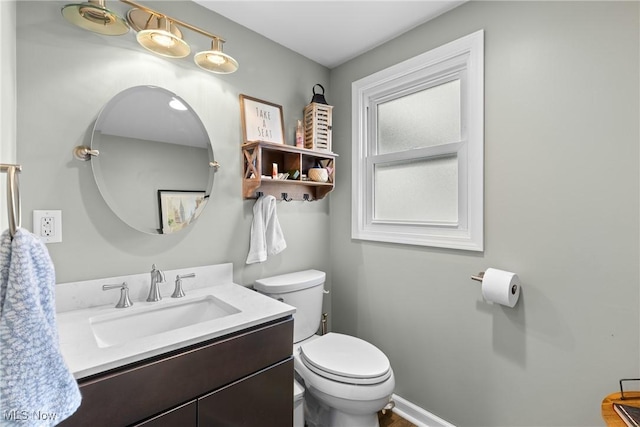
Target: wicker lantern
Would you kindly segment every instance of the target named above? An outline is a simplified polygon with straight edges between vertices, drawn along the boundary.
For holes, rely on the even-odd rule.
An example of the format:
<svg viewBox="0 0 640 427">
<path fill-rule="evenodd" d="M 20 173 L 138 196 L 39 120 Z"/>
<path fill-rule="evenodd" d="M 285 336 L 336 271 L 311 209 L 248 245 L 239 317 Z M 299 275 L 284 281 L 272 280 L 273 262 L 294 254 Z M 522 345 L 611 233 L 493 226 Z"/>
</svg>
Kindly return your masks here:
<svg viewBox="0 0 640 427">
<path fill-rule="evenodd" d="M 313 88 L 313 97 L 311 103 L 305 107 L 304 112 L 305 138 L 305 148 L 318 151 L 326 151 L 331 152 L 332 148 L 332 110 L 333 106 L 328 105 L 324 97 L 324 87 L 317 83 Z M 321 95 L 315 92 L 315 86 L 319 86 L 322 90 Z"/>
</svg>

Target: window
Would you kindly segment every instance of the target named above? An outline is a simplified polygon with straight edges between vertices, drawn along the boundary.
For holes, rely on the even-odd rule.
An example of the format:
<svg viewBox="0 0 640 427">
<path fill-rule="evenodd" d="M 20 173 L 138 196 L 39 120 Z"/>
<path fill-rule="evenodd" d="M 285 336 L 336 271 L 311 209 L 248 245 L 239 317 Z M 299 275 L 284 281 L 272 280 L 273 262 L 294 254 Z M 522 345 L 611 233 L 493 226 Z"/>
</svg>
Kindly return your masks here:
<svg viewBox="0 0 640 427">
<path fill-rule="evenodd" d="M 482 30 L 359 80 L 352 84 L 353 175 L 352 238 L 357 239 L 481 251 L 483 247 L 483 51 L 484 35 Z"/>
</svg>

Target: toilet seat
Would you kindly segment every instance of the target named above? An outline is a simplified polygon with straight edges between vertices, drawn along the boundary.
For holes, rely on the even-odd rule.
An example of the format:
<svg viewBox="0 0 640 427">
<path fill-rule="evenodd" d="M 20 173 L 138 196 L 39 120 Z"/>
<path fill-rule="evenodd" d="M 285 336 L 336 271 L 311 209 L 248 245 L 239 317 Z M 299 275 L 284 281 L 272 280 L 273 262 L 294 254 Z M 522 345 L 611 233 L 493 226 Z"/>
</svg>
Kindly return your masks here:
<svg viewBox="0 0 640 427">
<path fill-rule="evenodd" d="M 329 333 L 309 342 L 303 343 L 300 347 L 300 358 L 303 364 L 310 370 L 321 377 L 342 383 L 360 385 L 370 385 L 382 383 L 390 378 L 392 374 L 390 363 L 386 355 L 373 345 L 356 337 L 335 333 Z"/>
</svg>

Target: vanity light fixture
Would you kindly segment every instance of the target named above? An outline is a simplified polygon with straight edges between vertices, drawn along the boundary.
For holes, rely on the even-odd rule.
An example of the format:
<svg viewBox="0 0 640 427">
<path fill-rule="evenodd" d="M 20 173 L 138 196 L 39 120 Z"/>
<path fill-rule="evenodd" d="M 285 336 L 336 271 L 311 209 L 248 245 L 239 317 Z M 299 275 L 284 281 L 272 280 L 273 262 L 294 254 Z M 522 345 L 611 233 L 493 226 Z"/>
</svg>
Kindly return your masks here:
<svg viewBox="0 0 640 427">
<path fill-rule="evenodd" d="M 131 26 L 137 33 L 136 39 L 141 46 L 150 51 L 159 55 L 172 58 L 183 58 L 189 55 L 191 50 L 189 45 L 183 40 L 181 31 L 176 26 L 170 17 L 138 8 L 133 8 L 127 14 L 127 19 Z"/>
<path fill-rule="evenodd" d="M 61 11 L 65 19 L 74 24 L 84 29 L 97 33 L 105 35 L 121 35 L 125 34 L 129 31 L 129 27 L 126 21 L 118 15 L 105 7 L 105 0 L 90 0 L 84 3 L 65 5 Z"/>
<path fill-rule="evenodd" d="M 238 62 L 230 56 L 222 52 L 222 44 L 226 41 L 218 36 L 205 31 L 188 23 L 160 13 L 154 10 L 130 0 L 119 0 L 133 7 L 127 14 L 127 20 L 133 29 L 138 32 L 137 39 L 143 47 L 161 55 L 179 58 L 186 56 L 190 53 L 190 47 L 183 39 L 179 27 L 183 27 L 212 39 L 212 49 L 196 53 L 194 59 L 195 63 L 201 68 L 211 72 L 223 74 L 235 72 L 238 68 Z"/>
<path fill-rule="evenodd" d="M 222 39 L 215 37 L 212 40 L 211 50 L 198 52 L 194 57 L 195 63 L 202 69 L 216 73 L 223 74 L 234 73 L 238 68 L 238 62 L 230 56 L 222 52 L 222 46 L 224 42 Z"/>
<path fill-rule="evenodd" d="M 185 40 L 179 27 L 183 27 L 200 34 L 212 40 L 211 49 L 196 53 L 194 60 L 201 69 L 220 74 L 234 73 L 239 66 L 237 61 L 227 54 L 222 52 L 222 46 L 225 40 L 219 36 L 212 34 L 192 25 L 154 10 L 130 0 L 118 0 L 132 7 L 126 14 L 126 21 L 105 7 L 105 0 L 88 0 L 80 4 L 68 4 L 62 8 L 62 13 L 65 18 L 74 24 L 91 31 L 102 34 L 111 35 L 122 35 L 127 33 L 131 27 L 137 33 L 136 38 L 139 44 L 148 50 L 159 55 L 171 58 L 184 58 L 190 54 L 191 48 Z"/>
</svg>

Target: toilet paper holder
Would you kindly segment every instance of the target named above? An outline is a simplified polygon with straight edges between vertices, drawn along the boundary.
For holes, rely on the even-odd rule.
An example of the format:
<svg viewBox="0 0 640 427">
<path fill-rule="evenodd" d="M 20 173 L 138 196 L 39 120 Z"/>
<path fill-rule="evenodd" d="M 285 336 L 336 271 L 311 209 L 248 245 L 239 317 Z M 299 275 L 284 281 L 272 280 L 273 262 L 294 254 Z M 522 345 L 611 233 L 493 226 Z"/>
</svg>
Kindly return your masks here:
<svg viewBox="0 0 640 427">
<path fill-rule="evenodd" d="M 485 272 L 480 272 L 475 275 L 473 275 L 472 274 L 471 279 L 475 281 L 482 282 L 484 277 Z M 517 284 L 513 284 L 512 288 L 511 286 L 511 291 L 512 295 L 515 295 L 518 290 L 518 286 Z"/>
<path fill-rule="evenodd" d="M 480 272 L 475 275 L 471 276 L 471 279 L 477 281 L 482 282 L 485 272 Z"/>
</svg>

